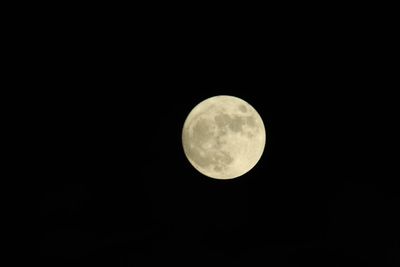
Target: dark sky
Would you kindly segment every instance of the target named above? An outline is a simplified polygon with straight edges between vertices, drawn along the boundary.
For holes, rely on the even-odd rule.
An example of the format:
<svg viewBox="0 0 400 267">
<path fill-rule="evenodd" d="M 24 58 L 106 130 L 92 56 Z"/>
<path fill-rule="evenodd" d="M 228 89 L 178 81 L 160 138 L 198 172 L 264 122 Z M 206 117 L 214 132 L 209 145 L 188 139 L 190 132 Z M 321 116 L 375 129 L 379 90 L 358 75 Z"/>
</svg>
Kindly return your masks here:
<svg viewBox="0 0 400 267">
<path fill-rule="evenodd" d="M 42 221 L 40 248 L 43 262 L 55 266 L 142 266 L 143 262 L 159 264 L 196 262 L 204 266 L 214 262 L 224 266 L 251 266 L 261 264 L 265 266 L 352 266 L 356 263 L 384 263 L 379 266 L 394 266 L 399 263 L 398 220 L 399 189 L 396 185 L 397 178 L 388 167 L 395 162 L 390 155 L 394 133 L 394 99 L 388 92 L 387 70 L 382 66 L 379 56 L 369 54 L 369 47 L 364 47 L 349 35 L 338 41 L 308 37 L 273 41 L 264 52 L 254 52 L 251 48 L 245 56 L 236 55 L 235 50 L 223 45 L 212 47 L 212 57 L 204 48 L 197 50 L 165 49 L 161 51 L 143 44 L 129 52 L 127 46 L 108 54 L 89 45 L 67 55 L 56 49 L 47 66 L 45 91 L 38 93 L 41 100 L 35 129 L 43 143 L 43 179 L 40 210 Z M 220 94 L 234 95 L 247 101 L 260 113 L 266 127 L 267 138 L 265 152 L 255 168 L 242 177 L 227 181 L 210 179 L 197 172 L 185 158 L 181 143 L 181 132 L 184 121 L 191 109 L 202 100 Z M 298 45 L 290 44 L 295 39 Z"/>
</svg>

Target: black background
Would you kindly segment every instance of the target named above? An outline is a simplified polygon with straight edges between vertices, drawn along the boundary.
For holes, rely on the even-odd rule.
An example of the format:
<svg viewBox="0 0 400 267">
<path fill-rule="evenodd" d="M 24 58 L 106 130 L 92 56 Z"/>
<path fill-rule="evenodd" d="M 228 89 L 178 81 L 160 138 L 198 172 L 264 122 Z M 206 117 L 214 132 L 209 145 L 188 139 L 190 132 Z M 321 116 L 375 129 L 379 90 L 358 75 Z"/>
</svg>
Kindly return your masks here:
<svg viewBox="0 0 400 267">
<path fill-rule="evenodd" d="M 388 62 L 391 56 L 384 47 L 391 42 L 382 31 L 356 28 L 336 31 L 325 25 L 312 29 L 278 24 L 264 36 L 253 33 L 218 39 L 216 35 L 208 39 L 187 33 L 152 34 L 152 39 L 144 33 L 127 35 L 113 30 L 107 33 L 82 30 L 65 35 L 58 25 L 52 33 L 50 41 L 41 43 L 37 60 L 40 74 L 36 84 L 43 89 L 34 93 L 39 99 L 34 131 L 38 136 L 43 179 L 40 212 L 42 220 L 40 247 L 43 262 L 55 266 L 139 266 L 177 263 L 205 265 L 215 263 L 225 266 L 255 266 L 261 264 L 275 266 L 352 266 L 356 263 L 379 263 L 381 267 L 399 264 L 398 224 L 399 191 L 389 165 L 394 164 L 392 139 L 395 135 L 394 115 L 395 102 L 388 77 L 393 73 Z M 181 132 L 184 121 L 191 109 L 202 100 L 220 94 L 232 95 L 242 98 L 254 106 L 264 120 L 267 136 L 265 152 L 257 166 L 243 177 L 227 181 L 210 179 L 197 172 L 184 157 L 181 141 Z"/>
</svg>

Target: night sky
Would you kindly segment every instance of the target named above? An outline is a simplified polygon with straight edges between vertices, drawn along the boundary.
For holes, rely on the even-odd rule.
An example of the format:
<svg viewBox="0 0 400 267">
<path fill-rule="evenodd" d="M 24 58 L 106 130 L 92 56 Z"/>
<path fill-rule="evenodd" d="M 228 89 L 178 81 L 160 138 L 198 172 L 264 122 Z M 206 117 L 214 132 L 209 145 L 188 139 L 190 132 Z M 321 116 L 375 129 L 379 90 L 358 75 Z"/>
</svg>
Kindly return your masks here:
<svg viewBox="0 0 400 267">
<path fill-rule="evenodd" d="M 305 36 L 301 45 L 292 46 L 290 40 L 274 41 L 264 53 L 252 52 L 241 57 L 224 45 L 216 47 L 212 57 L 204 50 L 180 50 L 180 57 L 166 49 L 161 51 L 143 44 L 130 53 L 114 51 L 113 55 L 92 52 L 96 49 L 88 45 L 84 51 L 50 58 L 45 88 L 55 88 L 39 94 L 40 102 L 35 128 L 41 140 L 40 156 L 43 168 L 42 175 L 40 213 L 42 221 L 40 244 L 41 258 L 44 264 L 56 266 L 161 266 L 172 263 L 206 266 L 211 263 L 227 266 L 352 266 L 358 263 L 378 263 L 382 266 L 399 266 L 399 188 L 396 184 L 398 178 L 388 168 L 395 161 L 388 151 L 394 146 L 390 140 L 394 135 L 394 98 L 381 89 L 390 87 L 378 58 L 368 54 L 368 49 L 350 41 L 346 43 L 318 39 L 318 47 Z M 194 106 L 206 98 L 220 94 L 237 96 L 250 103 L 263 118 L 267 136 L 264 154 L 256 166 L 241 178 L 225 181 L 211 179 L 197 172 L 185 158 L 181 142 L 181 132 L 185 118 Z M 51 68 L 64 61 L 62 69 Z"/>
</svg>

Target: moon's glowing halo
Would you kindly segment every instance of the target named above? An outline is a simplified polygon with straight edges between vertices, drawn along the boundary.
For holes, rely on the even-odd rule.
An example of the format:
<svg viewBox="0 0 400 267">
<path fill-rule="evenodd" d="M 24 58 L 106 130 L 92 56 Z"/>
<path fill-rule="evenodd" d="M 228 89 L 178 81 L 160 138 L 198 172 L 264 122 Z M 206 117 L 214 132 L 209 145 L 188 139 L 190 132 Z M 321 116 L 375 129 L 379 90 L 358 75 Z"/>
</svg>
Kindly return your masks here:
<svg viewBox="0 0 400 267">
<path fill-rule="evenodd" d="M 225 95 L 219 95 L 204 100 L 194 107 L 187 117 L 184 124 L 182 132 L 182 142 L 185 155 L 194 168 L 206 176 L 217 179 L 230 179 L 238 177 L 246 173 L 254 167 L 261 157 L 265 147 L 266 137 L 264 124 L 258 112 L 247 102 L 237 97 Z"/>
</svg>

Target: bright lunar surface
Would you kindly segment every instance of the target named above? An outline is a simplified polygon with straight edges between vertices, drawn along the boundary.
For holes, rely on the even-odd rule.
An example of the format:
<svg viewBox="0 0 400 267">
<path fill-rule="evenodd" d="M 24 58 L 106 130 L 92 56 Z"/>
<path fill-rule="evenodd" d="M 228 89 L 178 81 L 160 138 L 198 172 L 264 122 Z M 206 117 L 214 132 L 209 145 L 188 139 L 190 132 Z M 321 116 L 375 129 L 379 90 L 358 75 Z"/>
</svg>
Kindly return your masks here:
<svg viewBox="0 0 400 267">
<path fill-rule="evenodd" d="M 186 119 L 183 127 L 182 136 L 183 149 L 186 156 L 195 169 L 201 173 L 209 177 L 219 179 L 230 179 L 238 177 L 246 173 L 254 167 L 261 157 L 264 150 L 266 140 L 266 136 L 264 124 L 258 112 L 248 103 L 240 98 L 224 95 L 220 95 L 206 99 L 193 108 Z"/>
</svg>

